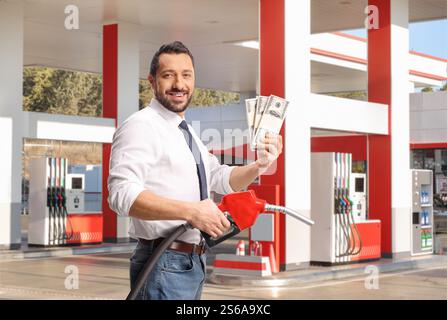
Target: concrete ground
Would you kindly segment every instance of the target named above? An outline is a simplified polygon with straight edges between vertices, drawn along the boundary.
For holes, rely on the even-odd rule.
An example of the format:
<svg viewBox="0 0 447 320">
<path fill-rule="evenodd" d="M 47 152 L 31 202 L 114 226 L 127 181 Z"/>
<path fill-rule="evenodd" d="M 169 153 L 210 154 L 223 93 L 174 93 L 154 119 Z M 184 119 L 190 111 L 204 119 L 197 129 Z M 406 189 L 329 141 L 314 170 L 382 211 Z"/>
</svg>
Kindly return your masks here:
<svg viewBox="0 0 447 320">
<path fill-rule="evenodd" d="M 0 260 L 0 299 L 124 299 L 128 293 L 129 287 L 128 281 L 129 253 L 110 254 L 74 255 L 48 258 Z M 381 274 L 377 279 L 373 281 L 365 276 L 340 280 L 323 281 L 279 287 L 233 287 L 206 283 L 202 299 L 220 299 L 224 300 L 253 299 L 259 300 L 266 299 L 447 299 L 447 265 L 407 271 Z M 73 272 L 76 268 L 79 273 L 79 288 L 73 287 Z"/>
<path fill-rule="evenodd" d="M 0 299 L 43 299 L 47 300 L 108 299 L 125 299 L 129 290 L 129 258 L 135 243 L 61 248 L 27 248 L 25 232 L 21 250 L 0 251 Z M 243 285 L 220 285 L 207 282 L 204 288 L 202 299 L 207 300 L 219 299 L 224 300 L 251 299 L 259 300 L 266 299 L 442 299 L 447 300 L 447 263 L 444 263 L 447 251 L 447 233 L 438 237 L 439 253 L 444 252 L 442 256 L 434 256 L 438 262 L 419 263 L 411 261 L 417 267 L 400 271 L 391 263 L 383 269 L 394 270 L 394 272 L 381 273 L 376 279 L 371 279 L 369 274 L 355 273 L 355 269 L 349 278 L 332 280 L 337 278 L 336 270 L 331 280 L 321 280 L 332 270 L 313 267 L 306 271 L 310 278 L 321 279 L 297 283 L 297 281 L 281 287 Z M 214 247 L 207 260 L 208 276 L 212 270 L 212 263 L 216 253 L 234 253 L 237 242 L 248 237 L 246 231 Z M 75 286 L 73 270 L 78 272 L 79 286 Z M 390 263 L 382 259 L 377 265 Z M 356 266 L 344 266 L 338 269 L 348 269 Z M 320 273 L 321 277 L 315 276 L 314 272 Z M 293 276 L 293 272 L 289 272 L 288 276 Z"/>
</svg>

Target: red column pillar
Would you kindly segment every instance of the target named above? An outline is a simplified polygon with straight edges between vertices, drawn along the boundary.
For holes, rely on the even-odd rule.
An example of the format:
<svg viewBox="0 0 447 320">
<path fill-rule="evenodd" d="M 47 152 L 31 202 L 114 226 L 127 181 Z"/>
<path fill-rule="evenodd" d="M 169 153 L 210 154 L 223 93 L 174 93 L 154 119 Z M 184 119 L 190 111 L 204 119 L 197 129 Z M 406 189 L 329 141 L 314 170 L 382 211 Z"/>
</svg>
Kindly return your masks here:
<svg viewBox="0 0 447 320">
<path fill-rule="evenodd" d="M 267 96 L 273 94 L 281 97 L 285 97 L 285 77 L 284 50 L 285 46 L 284 29 L 284 0 L 260 0 L 260 52 L 260 94 Z M 284 187 L 285 183 L 284 172 L 284 155 L 286 151 L 285 148 L 277 161 L 276 172 L 271 175 L 266 175 L 261 177 L 261 185 L 271 188 L 279 185 L 279 200 L 281 205 L 285 205 L 285 193 Z M 275 217 L 275 223 L 279 222 L 279 231 L 275 233 L 275 240 L 274 245 L 276 258 L 282 269 L 285 264 L 285 218 L 283 214 L 274 213 L 280 217 Z M 280 132 L 284 139 L 284 131 L 285 125 Z M 278 229 L 275 225 L 276 232 Z"/>
<path fill-rule="evenodd" d="M 117 97 L 118 83 L 118 24 L 103 25 L 103 112 L 103 117 L 115 119 L 115 127 L 116 125 L 118 101 Z M 103 156 L 102 161 L 103 165 L 102 184 L 102 209 L 104 222 L 103 225 L 103 233 L 104 241 L 115 242 L 117 239 L 117 215 L 109 207 L 107 199 L 108 195 L 107 181 L 109 173 L 109 162 L 111 150 L 111 144 L 103 143 Z"/>
<path fill-rule="evenodd" d="M 372 219 L 380 219 L 382 223 L 381 232 L 382 255 L 387 256 L 391 255 L 392 251 L 392 233 L 391 184 L 391 135 L 392 131 L 391 124 L 391 23 L 391 15 L 390 0 L 369 0 L 367 4 L 377 6 L 379 10 L 379 29 L 368 29 L 368 101 L 373 102 L 380 103 L 389 105 L 389 135 L 385 136 L 379 135 L 369 135 L 368 144 L 369 216 Z"/>
</svg>

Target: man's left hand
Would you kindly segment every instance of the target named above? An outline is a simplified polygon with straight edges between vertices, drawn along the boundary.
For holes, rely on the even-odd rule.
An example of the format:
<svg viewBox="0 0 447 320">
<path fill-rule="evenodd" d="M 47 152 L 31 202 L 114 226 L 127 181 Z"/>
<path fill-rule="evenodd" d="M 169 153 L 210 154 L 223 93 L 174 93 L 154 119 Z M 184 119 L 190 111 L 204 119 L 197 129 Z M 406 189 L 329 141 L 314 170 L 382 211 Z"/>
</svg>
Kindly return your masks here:
<svg viewBox="0 0 447 320">
<path fill-rule="evenodd" d="M 263 137 L 257 146 L 257 158 L 256 162 L 258 169 L 260 175 L 266 172 L 267 170 L 278 157 L 282 152 L 283 148 L 282 137 L 283 136 L 267 132 L 264 138 Z"/>
</svg>

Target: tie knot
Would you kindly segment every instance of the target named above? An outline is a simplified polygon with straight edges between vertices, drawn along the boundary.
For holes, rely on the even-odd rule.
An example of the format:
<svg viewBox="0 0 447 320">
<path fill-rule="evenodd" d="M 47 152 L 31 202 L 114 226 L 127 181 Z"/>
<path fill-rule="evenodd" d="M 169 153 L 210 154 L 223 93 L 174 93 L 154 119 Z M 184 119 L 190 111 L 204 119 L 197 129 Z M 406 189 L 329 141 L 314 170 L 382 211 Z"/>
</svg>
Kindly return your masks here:
<svg viewBox="0 0 447 320">
<path fill-rule="evenodd" d="M 182 121 L 179 125 L 180 128 L 184 130 L 189 131 L 187 124 L 185 120 L 182 120 Z"/>
</svg>

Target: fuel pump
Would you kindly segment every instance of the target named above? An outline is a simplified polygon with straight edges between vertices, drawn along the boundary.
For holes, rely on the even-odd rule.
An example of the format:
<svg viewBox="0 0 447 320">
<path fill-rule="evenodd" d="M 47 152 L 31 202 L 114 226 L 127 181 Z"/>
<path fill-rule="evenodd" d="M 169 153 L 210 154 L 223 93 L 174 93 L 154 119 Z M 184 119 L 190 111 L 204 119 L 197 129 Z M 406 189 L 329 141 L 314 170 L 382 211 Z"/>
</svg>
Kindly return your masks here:
<svg viewBox="0 0 447 320">
<path fill-rule="evenodd" d="M 361 237 L 358 231 L 356 223 L 354 219 L 352 210 L 353 206 L 353 202 L 350 198 L 350 188 L 351 160 L 351 154 L 337 153 L 335 155 L 335 166 L 337 169 L 337 184 L 335 189 L 338 190 L 338 206 L 339 210 L 335 212 L 335 213 L 338 218 L 338 227 L 342 230 L 344 241 L 339 236 L 339 243 L 336 257 L 340 258 L 343 257 L 347 257 L 358 254 L 362 248 L 362 242 Z"/>
<path fill-rule="evenodd" d="M 350 191 L 354 188 L 351 184 L 352 155 L 347 153 L 327 152 L 316 152 L 312 154 L 311 167 L 311 211 L 312 217 L 317 222 L 311 233 L 311 263 L 321 265 L 346 263 L 363 259 L 376 258 L 380 253 L 380 236 L 377 231 L 380 230 L 380 220 L 360 221 L 354 217 L 354 203 Z M 364 247 L 371 247 L 375 250 L 362 250 Z"/>
<path fill-rule="evenodd" d="M 233 193 L 224 196 L 218 207 L 226 216 L 230 223 L 230 227 L 228 231 L 219 237 L 214 238 L 203 232 L 201 232 L 208 246 L 212 247 L 248 228 L 253 226 L 259 214 L 266 212 L 271 212 L 276 211 L 293 217 L 309 225 L 313 225 L 314 221 L 289 208 L 281 206 L 268 204 L 265 200 L 257 198 L 253 190 Z M 137 296 L 143 285 L 163 253 L 170 245 L 178 237 L 189 229 L 194 228 L 189 224 L 183 224 L 176 229 L 171 235 L 163 240 L 154 251 L 150 259 L 146 262 L 135 283 L 135 285 L 127 297 L 127 300 L 134 300 Z"/>
<path fill-rule="evenodd" d="M 31 245 L 47 245 L 52 246 L 65 244 L 67 239 L 72 237 L 72 231 L 68 235 L 66 226 L 71 224 L 67 215 L 65 185 L 66 181 L 67 163 L 66 159 L 62 158 L 40 158 L 31 160 L 30 169 L 30 174 L 31 178 L 30 185 L 30 207 L 29 220 L 28 243 Z"/>
</svg>

